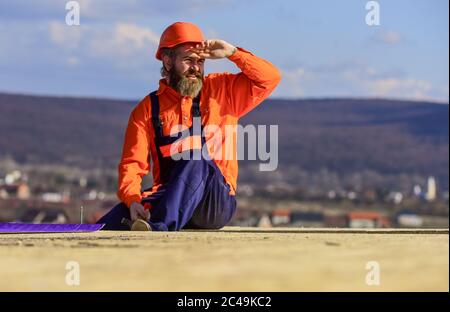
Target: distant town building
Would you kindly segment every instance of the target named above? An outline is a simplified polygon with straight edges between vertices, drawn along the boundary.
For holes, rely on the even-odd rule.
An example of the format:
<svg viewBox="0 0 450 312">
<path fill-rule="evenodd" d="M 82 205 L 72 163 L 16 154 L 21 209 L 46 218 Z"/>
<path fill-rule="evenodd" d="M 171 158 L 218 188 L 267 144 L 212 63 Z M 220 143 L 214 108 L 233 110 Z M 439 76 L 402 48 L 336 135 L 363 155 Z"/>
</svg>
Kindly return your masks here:
<svg viewBox="0 0 450 312">
<path fill-rule="evenodd" d="M 30 195 L 30 190 L 29 186 L 25 183 L 19 183 L 15 184 L 8 184 L 0 185 L 0 198 L 6 199 L 7 198 L 16 198 L 24 200 L 29 199 L 31 194 Z"/>
<path fill-rule="evenodd" d="M 422 193 L 422 189 L 420 185 L 415 185 L 413 189 L 413 192 L 416 197 L 421 197 Z"/>
<path fill-rule="evenodd" d="M 293 211 L 291 214 L 291 223 L 293 226 L 304 227 L 323 227 L 324 225 L 324 217 L 323 212 L 319 211 Z"/>
<path fill-rule="evenodd" d="M 403 194 L 400 192 L 390 192 L 387 198 L 390 201 L 397 205 L 401 203 L 403 199 Z"/>
<path fill-rule="evenodd" d="M 404 227 L 409 227 L 407 228 L 414 227 L 420 227 L 423 225 L 423 221 L 422 217 L 421 217 L 416 214 L 412 212 L 401 212 L 397 214 L 396 218 L 396 222 L 399 226 Z"/>
<path fill-rule="evenodd" d="M 355 200 L 357 197 L 357 196 L 356 192 L 352 191 L 351 191 L 347 193 L 347 198 L 351 200 Z"/>
<path fill-rule="evenodd" d="M 46 192 L 41 194 L 41 197 L 44 202 L 55 203 L 66 203 L 70 202 L 70 192 L 66 191 L 62 192 L 64 193 L 52 192 Z"/>
<path fill-rule="evenodd" d="M 357 211 L 348 213 L 348 226 L 351 228 L 381 228 L 390 226 L 388 218 L 383 217 L 380 213 L 376 212 L 362 211 Z"/>
<path fill-rule="evenodd" d="M 63 195 L 59 193 L 51 192 L 46 192 L 41 195 L 43 201 L 47 202 L 58 203 L 63 201 Z"/>
<path fill-rule="evenodd" d="M 88 182 L 86 178 L 85 177 L 81 177 L 79 180 L 79 185 L 84 188 L 85 187 L 87 186 L 87 182 Z"/>
<path fill-rule="evenodd" d="M 95 190 L 91 190 L 91 191 L 83 196 L 84 199 L 87 200 L 103 200 L 105 198 L 106 194 L 103 192 L 98 192 Z"/>
<path fill-rule="evenodd" d="M 275 226 L 282 225 L 286 225 L 290 223 L 290 214 L 291 214 L 290 210 L 286 209 L 278 208 L 279 209 L 275 209 L 272 213 L 272 224 Z"/>
<path fill-rule="evenodd" d="M 434 177 L 430 176 L 427 181 L 427 191 L 425 197 L 428 201 L 433 201 L 436 199 L 437 191 L 436 182 Z"/>
<path fill-rule="evenodd" d="M 327 194 L 328 199 L 335 199 L 337 195 L 335 191 L 334 190 L 330 190 Z"/>
<path fill-rule="evenodd" d="M 324 219 L 323 222 L 325 227 L 342 228 L 347 227 L 348 225 L 347 217 L 345 214 L 337 212 L 331 212 L 327 211 L 324 215 Z"/>
<path fill-rule="evenodd" d="M 272 222 L 271 224 L 270 218 L 268 214 L 263 214 L 259 220 L 258 225 L 256 226 L 264 228 L 268 228 L 272 227 Z"/>
<path fill-rule="evenodd" d="M 22 176 L 22 173 L 18 170 L 14 170 L 6 175 L 4 181 L 5 179 L 5 184 L 9 185 L 13 185 L 14 184 L 20 180 Z"/>
<path fill-rule="evenodd" d="M 17 188 L 17 194 L 16 192 L 17 198 L 25 200 L 30 198 L 30 189 L 28 185 L 24 183 L 20 183 Z"/>
</svg>

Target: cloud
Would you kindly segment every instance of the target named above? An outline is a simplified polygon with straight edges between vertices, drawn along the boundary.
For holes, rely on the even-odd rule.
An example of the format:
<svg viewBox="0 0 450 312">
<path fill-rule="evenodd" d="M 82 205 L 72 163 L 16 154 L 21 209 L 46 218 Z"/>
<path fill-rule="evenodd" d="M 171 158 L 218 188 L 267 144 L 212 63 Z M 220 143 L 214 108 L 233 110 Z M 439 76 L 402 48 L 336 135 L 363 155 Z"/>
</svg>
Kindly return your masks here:
<svg viewBox="0 0 450 312">
<path fill-rule="evenodd" d="M 429 94 L 433 87 L 431 83 L 425 80 L 422 80 L 410 78 L 404 79 L 389 78 L 385 79 L 370 80 L 362 81 L 362 85 L 366 88 L 370 96 L 381 97 L 395 97 L 416 99 L 419 100 L 429 99 L 432 97 Z"/>
<path fill-rule="evenodd" d="M 147 44 L 158 45 L 160 39 L 158 35 L 148 28 L 140 27 L 134 24 L 124 23 L 117 23 L 114 36 L 116 41 L 120 44 L 131 44 L 134 48 L 139 49 L 143 49 L 149 45 Z"/>
<path fill-rule="evenodd" d="M 397 98 L 402 99 L 443 101 L 448 102 L 448 97 L 444 96 L 439 87 L 427 80 L 413 77 L 403 74 L 399 76 L 385 73 L 380 73 L 374 69 L 368 67 L 352 75 L 346 75 L 345 79 L 355 87 L 358 91 L 360 93 L 370 97 Z"/>
<path fill-rule="evenodd" d="M 84 25 L 76 26 L 69 26 L 63 22 L 55 21 L 51 21 L 48 25 L 49 29 L 49 33 L 50 41 L 61 47 L 68 49 L 74 49 L 78 47 L 85 32 L 89 31 L 89 27 Z"/>
<path fill-rule="evenodd" d="M 428 100 L 448 102 L 448 86 L 439 86 L 433 85 L 430 81 L 407 76 L 402 69 L 395 69 L 383 72 L 373 66 L 369 66 L 358 62 L 347 61 L 345 62 L 337 62 L 312 66 L 297 65 L 291 68 L 287 67 L 282 68 L 283 79 L 278 89 L 274 94 L 276 96 L 303 97 L 376 97 L 421 100 Z"/>
<path fill-rule="evenodd" d="M 152 30 L 130 23 L 118 22 L 111 30 L 107 29 L 98 29 L 93 33 L 92 33 L 88 43 L 90 54 L 97 56 L 113 56 L 122 55 L 127 56 L 144 49 L 157 46 L 159 41 L 159 36 L 155 34 Z"/>
<path fill-rule="evenodd" d="M 370 97 L 398 98 L 402 99 L 423 100 L 436 100 L 445 101 L 445 99 L 437 86 L 433 85 L 430 81 L 409 76 L 404 74 L 402 70 L 384 72 L 380 72 L 372 67 L 363 65 L 353 70 L 346 71 L 342 76 L 357 89 L 360 93 Z"/>
<path fill-rule="evenodd" d="M 123 68 L 136 68 L 144 64 L 149 62 L 155 52 L 159 42 L 159 36 L 149 28 L 139 26 L 135 24 L 120 22 L 115 25 L 112 29 L 106 29 L 98 30 L 92 34 L 87 43 L 87 52 L 90 57 L 99 58 L 112 63 L 116 66 Z"/>
<path fill-rule="evenodd" d="M 399 44 L 403 42 L 404 40 L 400 33 L 390 30 L 384 30 L 377 32 L 372 38 L 372 40 L 378 43 L 394 46 Z"/>
<path fill-rule="evenodd" d="M 149 28 L 126 22 L 119 22 L 112 26 L 103 26 L 93 27 L 85 25 L 75 26 L 68 26 L 64 22 L 56 21 L 51 21 L 48 25 L 48 33 L 50 41 L 64 53 L 66 53 L 67 63 L 72 66 L 80 64 L 82 59 L 89 59 L 92 61 L 101 59 L 104 62 L 108 62 L 114 66 L 125 68 L 136 67 L 149 60 L 149 55 L 155 51 L 159 41 L 159 36 Z"/>
<path fill-rule="evenodd" d="M 297 68 L 286 70 L 281 70 L 281 74 L 283 78 L 282 80 L 281 89 L 277 91 L 278 94 L 282 93 L 283 94 L 288 94 L 293 97 L 301 97 L 305 95 L 304 85 L 304 81 L 307 80 L 305 68 L 301 67 L 295 67 Z M 283 88 L 283 86 L 288 86 L 287 88 Z"/>
</svg>

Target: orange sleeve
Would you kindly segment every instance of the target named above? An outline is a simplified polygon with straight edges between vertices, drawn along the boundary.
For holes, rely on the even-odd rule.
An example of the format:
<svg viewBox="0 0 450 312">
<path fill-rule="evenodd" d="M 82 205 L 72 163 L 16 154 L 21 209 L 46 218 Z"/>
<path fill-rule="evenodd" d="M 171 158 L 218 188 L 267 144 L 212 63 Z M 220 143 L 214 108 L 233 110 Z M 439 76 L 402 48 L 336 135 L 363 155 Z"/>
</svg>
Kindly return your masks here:
<svg viewBox="0 0 450 312">
<path fill-rule="evenodd" d="M 265 99 L 269 96 L 272 91 L 276 88 L 281 79 L 281 75 L 279 71 L 274 65 L 267 61 L 256 56 L 250 52 L 238 47 L 237 51 L 228 58 L 240 68 L 242 72 L 238 74 L 228 75 L 229 95 L 232 110 L 235 116 L 241 117 L 253 109 Z"/>
<path fill-rule="evenodd" d="M 133 201 L 141 202 L 141 187 L 142 177 L 146 175 L 150 171 L 149 156 L 150 151 L 149 144 L 150 141 L 148 125 L 149 119 L 149 98 L 145 97 L 133 111 L 130 116 L 126 131 L 121 160 L 118 167 L 119 177 L 119 186 L 117 194 L 120 200 L 129 207 Z"/>
</svg>

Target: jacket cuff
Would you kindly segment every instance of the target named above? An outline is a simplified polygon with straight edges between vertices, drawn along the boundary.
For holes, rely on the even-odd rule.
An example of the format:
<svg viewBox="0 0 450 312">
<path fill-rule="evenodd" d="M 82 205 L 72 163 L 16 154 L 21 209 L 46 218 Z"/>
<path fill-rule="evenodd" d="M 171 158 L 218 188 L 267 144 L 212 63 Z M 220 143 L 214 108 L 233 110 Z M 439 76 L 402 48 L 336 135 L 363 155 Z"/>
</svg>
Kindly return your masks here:
<svg viewBox="0 0 450 312">
<path fill-rule="evenodd" d="M 229 60 L 233 62 L 239 61 L 246 54 L 252 54 L 251 52 L 244 49 L 240 47 L 235 47 L 237 48 L 236 52 L 232 55 L 228 57 Z"/>
<path fill-rule="evenodd" d="M 128 208 L 130 208 L 131 204 L 134 202 L 136 202 L 141 203 L 142 197 L 139 195 L 132 195 L 128 197 L 124 201 Z"/>
</svg>

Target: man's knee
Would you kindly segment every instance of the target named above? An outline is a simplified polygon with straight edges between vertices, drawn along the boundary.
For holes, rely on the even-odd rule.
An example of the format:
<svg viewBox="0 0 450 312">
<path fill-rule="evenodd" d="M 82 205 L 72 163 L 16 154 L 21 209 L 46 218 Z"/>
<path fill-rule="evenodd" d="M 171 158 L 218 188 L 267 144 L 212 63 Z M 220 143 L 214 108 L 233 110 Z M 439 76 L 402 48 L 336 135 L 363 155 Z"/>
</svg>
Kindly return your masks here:
<svg viewBox="0 0 450 312">
<path fill-rule="evenodd" d="M 184 228 L 197 229 L 205 229 L 215 230 L 223 228 L 228 222 L 212 222 L 208 220 L 198 220 L 196 221 L 190 221 L 186 227 Z"/>
<path fill-rule="evenodd" d="M 194 213 L 194 215 L 189 222 L 189 227 L 193 228 L 202 229 L 207 229 L 216 230 L 222 228 L 228 224 L 233 216 L 234 210 L 232 211 L 225 211 L 222 213 L 216 214 L 213 216 L 207 213 Z"/>
</svg>

